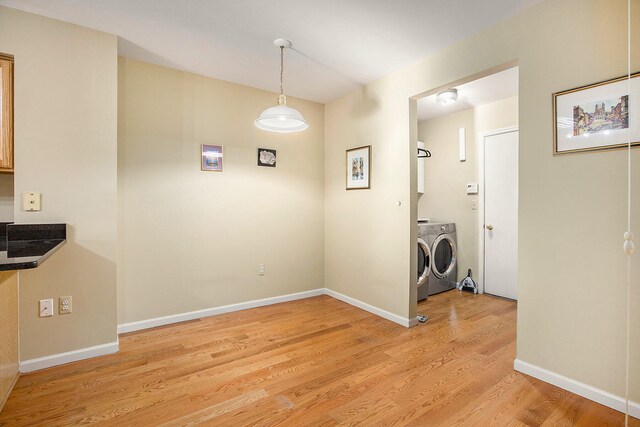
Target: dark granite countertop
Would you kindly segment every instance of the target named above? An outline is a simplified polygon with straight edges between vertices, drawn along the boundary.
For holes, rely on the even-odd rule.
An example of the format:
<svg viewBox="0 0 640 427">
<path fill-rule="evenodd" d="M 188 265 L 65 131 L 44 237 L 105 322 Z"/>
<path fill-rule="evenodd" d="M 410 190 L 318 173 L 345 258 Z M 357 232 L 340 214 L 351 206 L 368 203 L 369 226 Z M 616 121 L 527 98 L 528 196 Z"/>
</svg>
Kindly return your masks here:
<svg viewBox="0 0 640 427">
<path fill-rule="evenodd" d="M 16 270 L 36 268 L 40 265 L 61 247 L 66 243 L 66 224 L 22 224 L 0 223 L 0 271 Z"/>
</svg>

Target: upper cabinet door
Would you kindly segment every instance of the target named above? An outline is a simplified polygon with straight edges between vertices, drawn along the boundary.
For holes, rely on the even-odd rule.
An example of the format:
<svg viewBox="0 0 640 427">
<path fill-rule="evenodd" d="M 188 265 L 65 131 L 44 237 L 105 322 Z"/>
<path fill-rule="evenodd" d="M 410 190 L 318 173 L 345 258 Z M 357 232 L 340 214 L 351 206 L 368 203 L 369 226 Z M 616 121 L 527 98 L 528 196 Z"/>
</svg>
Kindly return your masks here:
<svg viewBox="0 0 640 427">
<path fill-rule="evenodd" d="M 0 172 L 13 172 L 13 134 L 13 58 L 0 54 L 0 104 L 1 108 L 0 121 Z"/>
</svg>

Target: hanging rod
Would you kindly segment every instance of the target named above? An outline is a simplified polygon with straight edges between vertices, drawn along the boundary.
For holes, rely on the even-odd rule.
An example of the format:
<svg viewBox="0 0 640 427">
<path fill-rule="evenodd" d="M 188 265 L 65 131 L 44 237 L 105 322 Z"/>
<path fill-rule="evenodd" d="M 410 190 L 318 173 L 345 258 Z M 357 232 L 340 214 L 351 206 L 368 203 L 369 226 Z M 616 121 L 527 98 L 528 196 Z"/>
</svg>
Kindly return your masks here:
<svg viewBox="0 0 640 427">
<path fill-rule="evenodd" d="M 427 158 L 431 157 L 431 155 L 430 151 L 426 150 L 427 149 L 418 148 L 418 158 Z"/>
</svg>

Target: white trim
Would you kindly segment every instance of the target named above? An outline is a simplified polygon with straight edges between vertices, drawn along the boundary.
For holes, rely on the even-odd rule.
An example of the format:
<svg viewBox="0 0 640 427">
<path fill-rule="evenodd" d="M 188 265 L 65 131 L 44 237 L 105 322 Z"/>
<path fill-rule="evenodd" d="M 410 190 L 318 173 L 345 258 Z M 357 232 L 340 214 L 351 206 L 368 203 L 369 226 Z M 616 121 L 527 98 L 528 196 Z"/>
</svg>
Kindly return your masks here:
<svg viewBox="0 0 640 427">
<path fill-rule="evenodd" d="M 406 327 L 410 327 L 414 326 L 418 323 L 417 319 L 408 319 L 342 294 L 326 288 L 319 288 L 313 290 L 280 296 L 250 301 L 205 309 L 160 317 L 118 325 L 118 334 L 136 331 L 181 322 L 232 312 L 307 298 L 320 295 L 327 295 Z"/>
<path fill-rule="evenodd" d="M 478 155 L 478 219 L 478 268 L 477 281 L 480 294 L 484 293 L 484 262 L 485 252 L 484 241 L 485 235 L 484 231 L 485 195 L 485 175 L 484 164 L 485 158 L 484 141 L 486 137 L 498 135 L 513 132 L 519 132 L 519 126 L 512 126 L 493 130 L 479 132 L 476 143 Z M 516 164 L 516 168 L 519 168 L 519 164 Z"/>
<path fill-rule="evenodd" d="M 371 313 L 396 323 L 402 326 L 409 327 L 415 326 L 418 323 L 416 318 L 411 319 L 402 317 L 382 309 L 332 290 L 325 288 L 325 294 Z"/>
<path fill-rule="evenodd" d="M 26 373 L 50 367 L 77 361 L 94 357 L 101 356 L 118 352 L 119 348 L 119 344 L 117 340 L 116 342 L 109 343 L 81 349 L 28 360 L 20 362 L 19 369 L 21 373 Z"/>
<path fill-rule="evenodd" d="M 325 288 L 321 288 L 313 290 L 273 297 L 210 308 L 160 317 L 118 325 L 118 334 L 130 332 L 181 322 L 232 312 L 269 305 L 296 300 L 302 299 L 325 294 Z"/>
<path fill-rule="evenodd" d="M 518 359 L 514 360 L 514 369 L 519 372 L 523 373 L 566 390 L 621 412 L 625 412 L 625 400 L 621 397 L 589 385 L 564 376 Z M 630 415 L 636 418 L 640 418 L 640 403 L 629 401 L 629 407 Z"/>
</svg>

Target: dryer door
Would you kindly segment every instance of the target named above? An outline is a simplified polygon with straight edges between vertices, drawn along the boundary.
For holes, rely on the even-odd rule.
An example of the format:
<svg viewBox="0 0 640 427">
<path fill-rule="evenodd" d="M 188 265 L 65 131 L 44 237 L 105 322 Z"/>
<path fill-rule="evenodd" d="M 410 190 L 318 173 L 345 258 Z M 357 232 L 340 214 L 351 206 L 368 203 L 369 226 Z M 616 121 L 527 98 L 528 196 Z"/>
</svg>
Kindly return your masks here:
<svg viewBox="0 0 640 427">
<path fill-rule="evenodd" d="M 431 250 L 433 259 L 431 268 L 435 276 L 441 279 L 446 278 L 451 274 L 456 265 L 457 250 L 455 242 L 451 236 L 447 234 L 441 234 L 434 240 Z"/>
<path fill-rule="evenodd" d="M 418 237 L 418 261 L 417 286 L 419 287 L 423 286 L 426 282 L 429 275 L 431 271 L 431 252 L 426 242 L 422 239 Z"/>
</svg>

